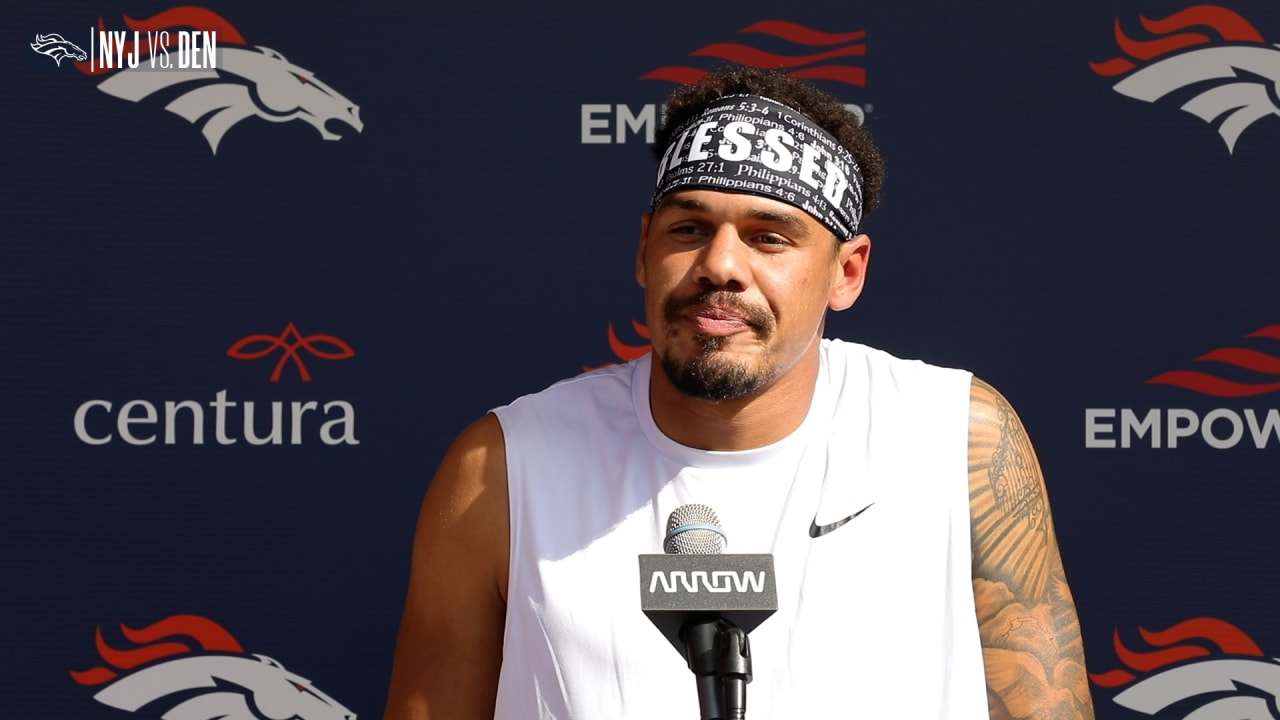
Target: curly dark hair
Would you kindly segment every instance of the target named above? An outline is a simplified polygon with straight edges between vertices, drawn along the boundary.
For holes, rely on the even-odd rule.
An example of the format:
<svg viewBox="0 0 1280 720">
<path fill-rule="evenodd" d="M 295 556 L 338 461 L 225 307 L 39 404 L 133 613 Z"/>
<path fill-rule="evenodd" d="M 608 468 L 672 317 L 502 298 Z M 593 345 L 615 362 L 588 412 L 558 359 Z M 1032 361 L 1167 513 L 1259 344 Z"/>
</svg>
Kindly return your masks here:
<svg viewBox="0 0 1280 720">
<path fill-rule="evenodd" d="M 677 88 L 667 99 L 663 123 L 656 133 L 653 148 L 654 156 L 660 161 L 673 139 L 674 131 L 709 104 L 724 96 L 746 94 L 762 96 L 797 110 L 828 132 L 853 156 L 863 176 L 863 220 L 879 206 L 885 174 L 884 162 L 867 129 L 860 125 L 857 118 L 838 99 L 806 83 L 779 72 L 746 67 L 731 67 L 715 71 L 695 84 Z"/>
</svg>

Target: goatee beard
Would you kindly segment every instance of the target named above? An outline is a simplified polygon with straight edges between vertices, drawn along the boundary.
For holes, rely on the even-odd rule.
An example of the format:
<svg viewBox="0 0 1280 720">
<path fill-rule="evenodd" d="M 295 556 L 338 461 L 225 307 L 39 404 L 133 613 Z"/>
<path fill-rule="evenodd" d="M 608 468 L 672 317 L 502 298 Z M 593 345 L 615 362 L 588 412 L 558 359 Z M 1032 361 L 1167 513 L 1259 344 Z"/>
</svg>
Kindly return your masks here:
<svg viewBox="0 0 1280 720">
<path fill-rule="evenodd" d="M 754 368 L 744 362 L 719 358 L 715 356 L 728 341 L 730 337 L 695 334 L 694 339 L 699 346 L 696 355 L 688 360 L 682 360 L 665 353 L 660 357 L 663 371 L 673 386 L 685 396 L 717 403 L 749 396 L 759 392 L 772 380 L 774 373 L 766 361 Z M 740 314 L 759 340 L 763 341 L 773 334 L 774 318 L 768 311 L 742 302 L 736 294 L 713 289 L 692 298 L 668 300 L 664 309 L 669 327 L 674 327 L 685 308 L 707 305 L 730 308 Z"/>
<path fill-rule="evenodd" d="M 696 357 L 688 361 L 680 361 L 666 354 L 661 358 L 662 368 L 668 379 L 677 390 L 687 397 L 715 402 L 720 402 L 737 399 L 755 394 L 765 386 L 771 378 L 771 373 L 753 370 L 742 363 L 721 361 L 709 355 L 715 350 L 709 350 L 705 347 Z M 699 342 L 722 339 L 700 337 Z"/>
</svg>

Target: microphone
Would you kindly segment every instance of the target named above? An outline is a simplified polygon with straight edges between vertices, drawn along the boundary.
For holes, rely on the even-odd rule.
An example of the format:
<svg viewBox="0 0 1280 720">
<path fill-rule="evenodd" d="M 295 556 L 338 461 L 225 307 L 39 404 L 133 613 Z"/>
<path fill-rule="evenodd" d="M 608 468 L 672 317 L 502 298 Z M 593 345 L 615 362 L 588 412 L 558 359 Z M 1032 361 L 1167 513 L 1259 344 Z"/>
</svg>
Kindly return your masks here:
<svg viewBox="0 0 1280 720">
<path fill-rule="evenodd" d="M 667 554 L 722 554 L 727 544 L 727 537 L 721 527 L 718 517 L 713 509 L 703 504 L 688 504 L 679 507 L 670 514 L 663 549 Z"/>
<path fill-rule="evenodd" d="M 703 720 L 745 717 L 745 684 L 750 681 L 750 653 L 746 635 L 777 610 L 777 597 L 772 554 L 722 554 L 728 540 L 713 509 L 700 503 L 678 507 L 670 516 L 664 544 L 665 555 L 639 555 L 641 604 L 642 610 L 682 656 L 696 676 Z M 725 709 L 726 697 L 732 707 Z"/>
</svg>

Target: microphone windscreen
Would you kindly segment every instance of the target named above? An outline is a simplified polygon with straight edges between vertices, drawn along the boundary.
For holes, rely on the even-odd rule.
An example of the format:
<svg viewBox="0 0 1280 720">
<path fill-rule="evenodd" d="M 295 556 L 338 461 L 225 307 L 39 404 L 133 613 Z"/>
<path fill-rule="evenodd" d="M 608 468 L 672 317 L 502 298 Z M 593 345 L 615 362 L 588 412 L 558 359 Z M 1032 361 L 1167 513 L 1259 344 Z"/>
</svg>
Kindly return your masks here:
<svg viewBox="0 0 1280 720">
<path fill-rule="evenodd" d="M 680 506 L 669 516 L 668 526 L 663 546 L 665 552 L 669 554 L 722 554 L 726 546 L 727 539 L 715 511 L 706 505 L 694 503 Z"/>
</svg>

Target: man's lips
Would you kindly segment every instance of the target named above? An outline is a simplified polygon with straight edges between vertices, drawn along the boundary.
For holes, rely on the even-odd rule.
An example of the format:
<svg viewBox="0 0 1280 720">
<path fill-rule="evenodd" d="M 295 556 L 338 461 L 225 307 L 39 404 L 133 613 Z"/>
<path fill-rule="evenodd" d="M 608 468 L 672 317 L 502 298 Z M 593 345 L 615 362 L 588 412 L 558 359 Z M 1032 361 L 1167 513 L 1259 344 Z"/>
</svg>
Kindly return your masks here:
<svg viewBox="0 0 1280 720">
<path fill-rule="evenodd" d="M 687 324 L 695 333 L 707 336 L 723 337 L 749 330 L 762 337 L 771 334 L 774 324 L 773 317 L 768 310 L 748 303 L 734 293 L 716 290 L 710 290 L 696 296 L 681 298 L 669 298 L 665 304 L 664 317 L 671 326 Z"/>
<path fill-rule="evenodd" d="M 685 315 L 687 319 L 698 333 L 707 335 L 720 336 L 725 336 L 751 329 L 751 325 L 739 314 L 724 309 L 703 307 L 694 309 Z"/>
</svg>

